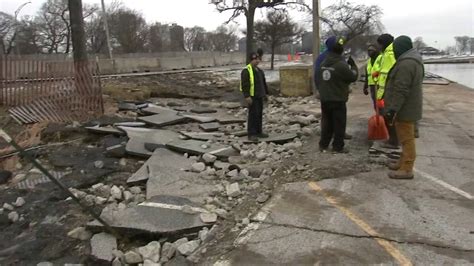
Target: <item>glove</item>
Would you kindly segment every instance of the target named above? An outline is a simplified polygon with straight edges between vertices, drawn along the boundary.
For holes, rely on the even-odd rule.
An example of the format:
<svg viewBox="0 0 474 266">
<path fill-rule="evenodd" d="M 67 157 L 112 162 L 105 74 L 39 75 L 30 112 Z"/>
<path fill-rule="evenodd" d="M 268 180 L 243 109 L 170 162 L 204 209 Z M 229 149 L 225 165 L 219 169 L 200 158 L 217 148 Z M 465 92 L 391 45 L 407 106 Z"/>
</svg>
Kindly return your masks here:
<svg viewBox="0 0 474 266">
<path fill-rule="evenodd" d="M 355 61 L 354 63 L 354 58 L 353 60 L 351 55 L 348 60 L 347 58 L 347 63 L 351 66 L 356 66 Z"/>
<path fill-rule="evenodd" d="M 368 95 L 369 93 L 368 88 L 364 87 L 363 90 L 364 95 Z"/>
<path fill-rule="evenodd" d="M 379 109 L 383 109 L 385 106 L 384 100 L 382 98 L 381 100 L 377 100 L 376 103 L 376 104 Z"/>
<path fill-rule="evenodd" d="M 373 72 L 372 74 L 372 78 L 377 78 L 378 77 L 380 73 L 378 72 Z"/>
<path fill-rule="evenodd" d="M 251 97 L 246 97 L 248 98 L 245 98 L 248 108 L 249 107 L 252 105 L 252 101 L 253 102 Z"/>
<path fill-rule="evenodd" d="M 394 110 L 390 110 L 386 112 L 385 117 L 391 126 L 395 123 L 394 122 L 396 116 L 396 112 Z"/>
</svg>

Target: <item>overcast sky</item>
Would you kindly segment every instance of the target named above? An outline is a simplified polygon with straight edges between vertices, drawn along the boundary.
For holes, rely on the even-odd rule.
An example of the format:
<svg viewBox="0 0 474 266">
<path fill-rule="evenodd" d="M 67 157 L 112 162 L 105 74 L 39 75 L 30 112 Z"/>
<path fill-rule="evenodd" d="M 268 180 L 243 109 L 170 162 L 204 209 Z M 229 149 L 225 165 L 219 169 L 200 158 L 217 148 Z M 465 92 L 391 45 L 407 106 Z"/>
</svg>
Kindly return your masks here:
<svg viewBox="0 0 474 266">
<path fill-rule="evenodd" d="M 428 45 L 443 49 L 448 45 L 454 45 L 454 36 L 466 35 L 474 37 L 474 0 L 348 0 L 351 2 L 365 4 L 376 4 L 380 6 L 384 13 L 382 20 L 387 32 L 395 36 L 404 34 L 414 38 L 421 35 Z M 144 15 L 148 22 L 177 23 L 185 27 L 190 27 L 196 25 L 202 26 L 208 30 L 213 30 L 225 21 L 230 16 L 229 12 L 220 14 L 215 9 L 213 5 L 209 4 L 209 0 L 122 0 L 125 6 L 138 10 Z M 12 14 L 25 0 L 0 0 L 0 10 Z M 34 15 L 45 0 L 29 0 L 33 2 L 23 8 L 20 15 Z M 337 0 L 320 0 L 322 8 L 332 4 Z M 295 13 L 294 20 L 301 20 L 305 15 L 301 13 Z M 239 28 L 243 28 L 245 24 L 243 18 L 238 18 Z M 100 0 L 83 0 L 84 3 L 100 3 Z M 263 14 L 260 10 L 256 15 L 256 19 L 261 18 Z M 113 0 L 105 0 L 106 4 Z"/>
</svg>

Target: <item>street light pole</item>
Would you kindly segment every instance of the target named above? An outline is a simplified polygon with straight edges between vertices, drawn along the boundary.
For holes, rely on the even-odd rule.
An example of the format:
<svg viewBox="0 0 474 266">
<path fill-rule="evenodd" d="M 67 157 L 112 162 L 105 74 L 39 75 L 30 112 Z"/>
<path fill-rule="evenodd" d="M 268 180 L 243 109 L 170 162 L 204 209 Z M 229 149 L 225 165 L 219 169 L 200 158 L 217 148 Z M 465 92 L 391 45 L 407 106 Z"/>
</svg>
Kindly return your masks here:
<svg viewBox="0 0 474 266">
<path fill-rule="evenodd" d="M 108 22 L 107 14 L 106 12 L 104 0 L 101 0 L 102 9 L 102 13 L 104 22 L 104 29 L 105 27 L 107 45 L 108 47 L 109 59 L 113 59 L 112 49 L 111 45 L 109 29 Z"/>
<path fill-rule="evenodd" d="M 313 62 L 315 62 L 319 54 L 320 50 L 320 23 L 319 8 L 320 10 L 319 4 L 319 0 L 313 0 Z"/>
</svg>

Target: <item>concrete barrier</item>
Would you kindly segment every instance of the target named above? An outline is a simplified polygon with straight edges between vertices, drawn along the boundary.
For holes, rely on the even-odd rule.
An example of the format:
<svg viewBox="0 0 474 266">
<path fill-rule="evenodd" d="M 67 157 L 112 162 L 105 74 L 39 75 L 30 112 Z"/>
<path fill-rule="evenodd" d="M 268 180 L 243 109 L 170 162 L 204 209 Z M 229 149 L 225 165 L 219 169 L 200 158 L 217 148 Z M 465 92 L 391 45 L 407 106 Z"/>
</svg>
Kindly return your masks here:
<svg viewBox="0 0 474 266">
<path fill-rule="evenodd" d="M 284 66 L 280 67 L 280 80 L 281 94 L 284 96 L 295 97 L 304 96 L 308 96 L 312 94 L 312 79 L 311 81 L 312 65 L 293 65 L 291 66 Z"/>
<path fill-rule="evenodd" d="M 192 60 L 192 65 L 194 68 L 209 67 L 215 66 L 215 58 L 219 57 L 217 56 L 212 56 L 210 57 L 199 57 L 191 58 Z"/>
<path fill-rule="evenodd" d="M 116 58 L 115 60 L 114 58 L 115 64 L 115 69 L 116 73 L 122 73 L 139 72 L 152 71 L 156 71 L 160 70 L 160 68 L 158 62 L 156 58 Z"/>
<path fill-rule="evenodd" d="M 193 65 L 192 58 L 186 57 L 172 57 L 168 58 L 160 58 L 158 59 L 160 68 L 162 70 L 169 70 L 184 69 L 188 69 L 193 67 Z"/>
<path fill-rule="evenodd" d="M 222 66 L 231 64 L 232 60 L 232 55 L 227 54 L 223 54 L 219 56 L 214 56 L 215 66 Z"/>
</svg>

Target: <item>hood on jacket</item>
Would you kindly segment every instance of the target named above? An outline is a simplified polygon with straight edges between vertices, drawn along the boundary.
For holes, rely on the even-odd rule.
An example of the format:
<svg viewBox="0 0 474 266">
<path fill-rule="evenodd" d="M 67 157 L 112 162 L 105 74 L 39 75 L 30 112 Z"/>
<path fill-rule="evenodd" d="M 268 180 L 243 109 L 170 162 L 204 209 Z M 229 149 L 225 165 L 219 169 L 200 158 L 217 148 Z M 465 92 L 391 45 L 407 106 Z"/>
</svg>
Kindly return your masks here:
<svg viewBox="0 0 474 266">
<path fill-rule="evenodd" d="M 413 44 L 411 39 L 407 36 L 403 35 L 396 38 L 393 43 L 393 48 L 395 57 L 397 60 L 400 56 L 408 51 L 413 48 Z"/>
</svg>

